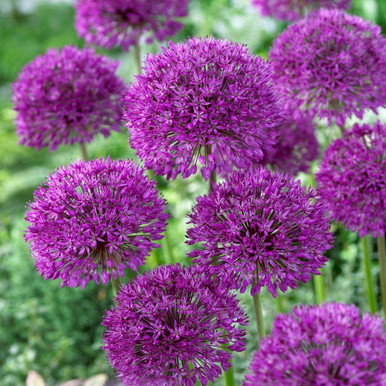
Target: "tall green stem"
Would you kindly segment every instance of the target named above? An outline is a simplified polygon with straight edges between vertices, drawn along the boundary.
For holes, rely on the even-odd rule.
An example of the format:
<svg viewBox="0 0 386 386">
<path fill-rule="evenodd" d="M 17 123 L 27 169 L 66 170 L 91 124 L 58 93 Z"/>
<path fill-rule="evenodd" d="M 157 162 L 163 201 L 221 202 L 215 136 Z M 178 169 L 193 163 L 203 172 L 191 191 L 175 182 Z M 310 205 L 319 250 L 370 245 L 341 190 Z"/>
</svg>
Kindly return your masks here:
<svg viewBox="0 0 386 386">
<path fill-rule="evenodd" d="M 119 291 L 119 290 L 121 286 L 121 282 L 119 276 L 117 276 L 117 279 L 111 278 L 111 280 L 113 291 L 113 296 L 115 297 Z"/>
<path fill-rule="evenodd" d="M 278 289 L 276 296 L 277 294 L 276 301 L 276 306 L 278 313 L 283 313 L 282 297 L 280 292 Z"/>
<path fill-rule="evenodd" d="M 367 235 L 361 238 L 363 257 L 363 264 L 365 276 L 366 284 L 366 289 L 369 307 L 370 312 L 373 314 L 377 311 L 377 307 L 375 294 L 371 274 L 371 258 L 370 237 Z"/>
<path fill-rule="evenodd" d="M 88 161 L 89 158 L 88 157 L 86 146 L 86 144 L 84 143 L 80 143 L 81 156 L 84 161 Z"/>
<path fill-rule="evenodd" d="M 134 47 L 134 52 L 136 68 L 136 73 L 139 75 L 141 72 L 141 58 L 140 47 L 139 42 L 137 42 Z"/>
<path fill-rule="evenodd" d="M 235 386 L 234 373 L 234 372 L 232 364 L 232 360 L 230 360 L 231 364 L 231 368 L 230 366 L 227 371 L 224 374 L 225 385 L 228 386 Z"/>
<path fill-rule="evenodd" d="M 262 308 L 260 299 L 260 295 L 257 293 L 253 296 L 253 300 L 255 313 L 257 328 L 258 335 L 260 340 L 265 336 L 264 323 L 263 319 Z"/>
<path fill-rule="evenodd" d="M 315 293 L 316 297 L 316 301 L 318 305 L 321 305 L 322 303 L 325 299 L 325 289 L 324 280 L 322 274 L 322 269 L 320 269 L 321 275 L 317 275 L 313 276 L 314 282 Z"/>
<path fill-rule="evenodd" d="M 380 236 L 378 233 L 377 238 L 378 251 L 379 263 L 380 279 L 381 287 L 381 291 L 383 310 L 385 316 L 386 318 L 386 264 L 385 243 L 385 238 Z"/>
</svg>

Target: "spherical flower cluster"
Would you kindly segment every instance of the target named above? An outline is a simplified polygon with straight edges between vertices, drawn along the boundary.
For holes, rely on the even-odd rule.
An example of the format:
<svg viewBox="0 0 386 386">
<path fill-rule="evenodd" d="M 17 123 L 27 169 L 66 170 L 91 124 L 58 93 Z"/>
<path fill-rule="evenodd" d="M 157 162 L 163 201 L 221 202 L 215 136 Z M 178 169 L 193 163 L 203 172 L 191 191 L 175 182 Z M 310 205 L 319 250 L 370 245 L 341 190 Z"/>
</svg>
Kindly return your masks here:
<svg viewBox="0 0 386 386">
<path fill-rule="evenodd" d="M 120 46 L 123 50 L 128 51 L 130 47 L 138 43 L 141 36 L 147 36 L 146 43 L 151 43 L 154 38 L 161 41 L 167 37 L 173 35 L 182 27 L 181 23 L 174 20 L 179 17 L 183 17 L 187 15 L 187 10 L 188 0 L 77 0 L 75 6 L 76 12 L 75 27 L 80 37 L 85 38 L 87 43 L 94 43 L 98 45 L 109 49 L 115 46 Z"/>
<path fill-rule="evenodd" d="M 300 172 L 307 172 L 309 168 L 309 164 L 316 159 L 319 153 L 319 145 L 315 134 L 316 129 L 312 119 L 308 114 L 303 113 L 299 113 L 295 111 L 288 111 L 288 117 L 285 122 L 278 127 L 279 131 L 279 140 L 272 151 L 266 152 L 262 162 L 264 165 L 269 164 L 273 169 L 295 176 Z"/>
<path fill-rule="evenodd" d="M 123 276 L 125 267 L 136 270 L 144 261 L 151 249 L 160 246 L 151 242 L 164 237 L 160 234 L 165 230 L 168 214 L 163 212 L 166 202 L 158 196 L 154 181 L 150 181 L 144 173 L 143 169 L 135 165 L 132 161 L 122 160 L 114 161 L 107 158 L 107 160 L 79 161 L 57 170 L 54 174 L 49 176 L 45 185 L 38 188 L 34 194 L 34 202 L 30 203 L 26 218 L 30 224 L 24 237 L 29 241 L 38 272 L 46 279 L 62 278 L 62 286 L 85 286 L 91 279 L 99 283 L 101 277 L 104 284 L 117 275 Z"/>
<path fill-rule="evenodd" d="M 335 140 L 327 149 L 322 160 L 319 173 L 316 174 L 316 180 L 321 197 L 325 200 L 334 220 L 342 222 L 345 226 L 353 231 L 358 231 L 361 238 L 370 232 L 374 237 L 378 234 L 385 236 L 386 218 L 386 125 L 379 122 L 372 126 L 355 124 L 351 130 L 344 132 L 343 137 Z"/>
<path fill-rule="evenodd" d="M 155 270 L 139 276 L 126 286 L 121 289 L 116 298 L 116 307 L 106 312 L 102 324 L 107 328 L 104 337 L 106 351 L 111 364 L 125 385 L 135 386 L 144 385 L 182 385 L 193 386 L 198 378 L 204 386 L 218 377 L 222 372 L 220 365 L 225 371 L 230 365 L 231 354 L 223 349 L 227 346 L 230 351 L 241 351 L 245 349 L 244 337 L 246 332 L 237 325 L 245 326 L 248 320 L 236 297 L 223 286 L 214 283 L 205 271 L 197 266 L 186 267 L 168 265 L 159 267 Z"/>
<path fill-rule="evenodd" d="M 38 150 L 47 145 L 50 150 L 54 150 L 61 144 L 68 144 L 89 142 L 98 133 L 108 136 L 111 130 L 120 131 L 120 126 L 122 114 L 122 98 L 125 86 L 122 80 L 114 74 L 118 66 L 118 62 L 94 53 L 92 49 L 78 49 L 71 46 L 67 46 L 60 49 L 51 49 L 25 66 L 13 86 L 13 102 L 17 113 L 16 124 L 16 131 L 20 139 L 19 143 L 30 147 L 34 147 Z"/>
<path fill-rule="evenodd" d="M 267 385 L 276 384 L 291 386 L 300 385 L 310 386 L 315 385 L 386 385 L 386 334 L 383 328 L 383 319 L 366 313 L 361 318 L 359 309 L 354 306 L 336 303 L 319 306 L 301 306 L 293 309 L 293 314 L 284 315 L 280 314 L 275 319 L 271 335 L 262 340 L 259 351 L 255 355 L 251 364 L 251 374 L 247 375 L 243 386 Z"/>
<path fill-rule="evenodd" d="M 148 55 L 143 72 L 130 87 L 126 97 L 125 116 L 131 136 L 131 144 L 147 167 L 153 169 L 156 174 L 165 175 L 174 179 L 181 172 L 183 179 L 197 172 L 197 163 L 202 165 L 201 171 L 205 179 L 209 178 L 211 171 L 221 166 L 243 168 L 263 158 L 263 150 L 270 150 L 276 141 L 276 126 L 282 121 L 280 104 L 271 84 L 271 75 L 269 63 L 258 57 L 251 54 L 245 46 L 225 40 L 217 40 L 213 38 L 193 38 L 177 44 L 170 43 L 168 48 L 155 55 Z"/>
<path fill-rule="evenodd" d="M 275 41 L 270 53 L 270 58 L 273 63 L 273 78 L 281 92 L 301 108 L 309 111 L 313 116 L 317 114 L 321 118 L 327 118 L 329 123 L 333 117 L 338 125 L 343 126 L 346 118 L 354 114 L 362 119 L 364 110 L 368 108 L 373 110 L 386 104 L 386 39 L 382 36 L 380 27 L 362 19 L 356 16 L 349 15 L 341 11 L 323 9 L 309 15 L 306 19 L 288 27 Z"/>
<path fill-rule="evenodd" d="M 331 9 L 335 8 L 342 9 L 349 9 L 352 0 L 251 0 L 253 5 L 258 8 L 263 16 L 271 16 L 280 20 L 296 21 L 302 19 L 307 12 L 321 8 L 326 8 Z"/>
<path fill-rule="evenodd" d="M 208 196 L 199 197 L 189 217 L 193 227 L 187 230 L 188 244 L 202 243 L 204 249 L 191 252 L 189 257 L 196 257 L 196 261 L 206 266 L 215 274 L 229 281 L 229 285 L 244 292 L 248 285 L 252 283 L 251 292 L 253 296 L 265 285 L 275 298 L 277 288 L 284 292 L 288 287 L 295 288 L 298 280 L 305 282 L 311 278 L 311 274 L 319 274 L 318 270 L 328 260 L 321 254 L 332 246 L 332 236 L 329 230 L 329 224 L 325 214 L 325 206 L 318 198 L 313 188 L 308 191 L 290 176 L 260 168 L 246 172 L 236 172 L 223 183 L 215 187 Z"/>
</svg>

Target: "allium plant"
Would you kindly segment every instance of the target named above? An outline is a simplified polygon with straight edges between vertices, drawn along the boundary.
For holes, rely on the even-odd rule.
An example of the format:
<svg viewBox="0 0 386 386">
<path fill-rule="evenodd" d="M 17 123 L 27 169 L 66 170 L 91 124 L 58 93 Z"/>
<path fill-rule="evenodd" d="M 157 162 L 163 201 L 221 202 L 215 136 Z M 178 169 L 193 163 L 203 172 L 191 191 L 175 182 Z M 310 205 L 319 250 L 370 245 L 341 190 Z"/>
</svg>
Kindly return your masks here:
<svg viewBox="0 0 386 386">
<path fill-rule="evenodd" d="M 188 0 L 81 0 L 77 0 L 75 6 L 76 12 L 75 27 L 80 37 L 85 38 L 87 43 L 94 43 L 98 45 L 109 49 L 115 46 L 120 46 L 123 50 L 128 51 L 130 47 L 137 44 L 141 36 L 146 36 L 147 43 L 151 43 L 154 39 L 162 41 L 167 37 L 175 34 L 183 25 L 174 19 L 179 17 L 183 17 L 187 15 L 187 10 Z"/>
<path fill-rule="evenodd" d="M 327 149 L 322 160 L 319 173 L 316 174 L 316 180 L 321 197 L 325 200 L 331 213 L 331 217 L 336 221 L 341 221 L 345 226 L 353 231 L 358 231 L 361 237 L 371 233 L 375 238 L 378 233 L 383 237 L 385 233 L 386 219 L 386 126 L 378 121 L 373 126 L 365 124 L 361 125 L 355 124 L 351 130 L 343 132 L 343 138 L 336 139 Z"/>
<path fill-rule="evenodd" d="M 297 111 L 289 110 L 288 117 L 285 122 L 278 126 L 279 136 L 279 141 L 274 147 L 272 151 L 265 152 L 262 164 L 269 164 L 274 170 L 276 170 L 295 176 L 300 172 L 308 172 L 310 163 L 316 159 L 319 153 L 319 144 L 316 137 L 316 128 L 311 117 L 306 113 L 301 113 Z"/>
<path fill-rule="evenodd" d="M 247 376 L 243 386 L 268 385 L 274 384 L 287 385 L 384 385 L 386 381 L 386 334 L 383 328 L 383 322 L 382 318 L 368 314 L 360 315 L 360 310 L 354 306 L 336 303 L 295 307 L 292 314 L 284 315 L 280 314 L 276 317 L 271 334 L 262 341 L 259 351 L 255 355 L 251 364 L 251 373 Z"/>
<path fill-rule="evenodd" d="M 125 385 L 194 385 L 198 378 L 204 386 L 222 373 L 221 366 L 225 371 L 230 365 L 231 354 L 222 348 L 227 346 L 230 351 L 243 351 L 245 347 L 244 337 L 246 332 L 240 327 L 246 325 L 248 320 L 236 297 L 223 286 L 216 284 L 202 267 L 195 266 L 187 267 L 169 265 L 159 267 L 138 277 L 121 289 L 116 298 L 116 307 L 106 312 L 102 324 L 107 328 L 104 337 L 106 351 L 111 364 Z"/>
<path fill-rule="evenodd" d="M 258 8 L 263 16 L 271 16 L 280 20 L 296 21 L 302 19 L 307 12 L 317 9 L 322 8 L 335 9 L 333 8 L 344 9 L 349 9 L 352 0 L 251 0 L 252 4 Z"/>
<path fill-rule="evenodd" d="M 16 131 L 19 138 L 19 143 L 30 147 L 34 147 L 38 150 L 47 145 L 52 152 L 61 144 L 69 144 L 90 142 L 96 134 L 100 133 L 107 137 L 112 130 L 120 131 L 120 126 L 122 114 L 122 98 L 125 88 L 123 81 L 116 76 L 115 72 L 118 66 L 118 62 L 94 53 L 93 49 L 80 49 L 70 46 L 66 46 L 60 49 L 50 49 L 44 54 L 36 58 L 24 67 L 13 86 L 13 101 L 16 112 Z"/>
<path fill-rule="evenodd" d="M 348 15 L 342 11 L 322 9 L 309 15 L 306 19 L 290 26 L 280 35 L 276 39 L 270 52 L 270 58 L 273 64 L 273 77 L 280 91 L 302 109 L 309 111 L 313 116 L 317 115 L 321 118 L 327 118 L 329 122 L 334 118 L 338 125 L 343 126 L 346 119 L 354 115 L 362 119 L 364 109 L 372 109 L 375 113 L 378 107 L 386 105 L 386 39 L 382 36 L 380 27 L 362 19 L 358 16 Z"/>
<path fill-rule="evenodd" d="M 207 180 L 213 170 L 244 168 L 263 158 L 263 151 L 271 150 L 276 141 L 276 126 L 282 121 L 280 104 L 271 84 L 271 72 L 269 63 L 249 52 L 246 46 L 224 40 L 217 40 L 213 38 L 192 38 L 184 42 L 176 44 L 169 43 L 169 47 L 155 55 L 149 54 L 146 59 L 142 73 L 130 87 L 126 96 L 125 109 L 125 117 L 131 138 L 131 144 L 147 168 L 153 169 L 156 174 L 163 175 L 174 179 L 179 173 L 184 178 L 196 173 L 198 164 L 202 164 L 201 173 Z"/>
<path fill-rule="evenodd" d="M 164 211 L 166 204 L 164 200 L 158 196 L 154 181 L 150 181 L 142 169 L 129 160 L 112 161 L 108 158 L 86 162 L 79 160 L 72 164 L 60 168 L 48 178 L 45 185 L 38 188 L 34 194 L 34 201 L 30 204 L 25 218 L 30 224 L 26 232 L 25 239 L 30 242 L 31 251 L 39 273 L 46 279 L 62 279 L 62 286 L 74 287 L 79 286 L 83 287 L 91 280 L 106 284 L 112 277 L 116 279 L 118 275 L 123 276 L 125 267 L 135 270 L 142 264 L 152 248 L 160 246 L 151 241 L 163 238 L 161 234 L 165 229 L 168 216 Z"/>
<path fill-rule="evenodd" d="M 332 246 L 332 235 L 329 231 L 329 224 L 325 215 L 326 207 L 318 198 L 314 189 L 308 190 L 288 175 L 260 168 L 246 172 L 236 172 L 223 183 L 217 186 L 206 196 L 198 197 L 197 202 L 189 216 L 192 227 L 187 232 L 188 244 L 201 243 L 203 249 L 192 251 L 189 256 L 194 257 L 198 263 L 206 266 L 222 280 L 229 281 L 229 285 L 244 292 L 251 283 L 251 295 L 258 293 L 264 285 L 275 298 L 278 287 L 283 293 L 288 287 L 297 288 L 296 279 L 306 283 L 311 278 L 311 274 L 319 274 L 319 270 L 327 260 L 322 253 Z"/>
</svg>

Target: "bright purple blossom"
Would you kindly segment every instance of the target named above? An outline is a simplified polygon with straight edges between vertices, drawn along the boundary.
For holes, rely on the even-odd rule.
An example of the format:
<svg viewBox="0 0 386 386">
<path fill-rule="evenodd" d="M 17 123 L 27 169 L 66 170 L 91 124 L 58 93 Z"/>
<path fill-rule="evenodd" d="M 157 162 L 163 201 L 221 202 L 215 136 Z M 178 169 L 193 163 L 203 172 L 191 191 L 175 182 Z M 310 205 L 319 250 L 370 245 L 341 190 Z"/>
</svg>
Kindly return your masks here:
<svg viewBox="0 0 386 386">
<path fill-rule="evenodd" d="M 185 17 L 187 13 L 188 0 L 78 0 L 76 2 L 76 12 L 75 27 L 80 37 L 85 38 L 87 43 L 94 43 L 98 45 L 109 49 L 115 46 L 120 46 L 123 50 L 128 51 L 130 47 L 137 44 L 142 35 L 147 37 L 146 42 L 150 43 L 155 39 L 161 41 L 166 39 L 166 37 L 174 35 L 183 25 L 174 19 L 181 17 Z"/>
<path fill-rule="evenodd" d="M 278 127 L 279 133 L 279 140 L 271 152 L 265 152 L 264 158 L 262 162 L 264 165 L 269 164 L 273 169 L 295 176 L 300 172 L 307 172 L 309 168 L 310 162 L 314 161 L 318 156 L 319 152 L 319 144 L 316 137 L 316 128 L 311 117 L 307 114 L 303 112 L 288 110 L 288 119 Z"/>
<path fill-rule="evenodd" d="M 288 287 L 296 288 L 298 280 L 305 282 L 311 279 L 311 274 L 319 274 L 319 270 L 327 260 L 322 253 L 332 246 L 332 235 L 329 231 L 329 223 L 325 215 L 326 209 L 324 203 L 319 200 L 313 188 L 308 191 L 290 176 L 260 168 L 247 172 L 236 172 L 223 183 L 217 186 L 207 196 L 198 197 L 189 218 L 193 227 L 187 230 L 188 244 L 202 243 L 203 250 L 195 250 L 188 256 L 195 257 L 198 263 L 205 265 L 221 278 L 228 278 L 231 286 L 244 292 L 250 283 L 252 296 L 260 291 L 261 287 L 266 286 L 275 298 L 277 288 L 284 292 Z"/>
<path fill-rule="evenodd" d="M 377 108 L 386 104 L 386 39 L 382 36 L 380 27 L 358 17 L 336 10 L 329 10 L 323 9 L 309 15 L 306 19 L 289 26 L 274 42 L 270 54 L 273 65 L 273 77 L 280 91 L 301 108 L 321 118 L 327 118 L 329 123 L 333 117 L 338 125 L 343 126 L 346 118 L 350 117 L 354 114 L 362 119 L 364 109 L 372 109 L 375 113 Z"/>
<path fill-rule="evenodd" d="M 332 9 L 336 8 L 341 9 L 348 9 L 351 4 L 351 0 L 251 0 L 252 4 L 258 8 L 263 16 L 271 16 L 280 20 L 296 21 L 301 19 L 310 11 L 321 8 L 325 8 Z"/>
<path fill-rule="evenodd" d="M 16 122 L 16 129 L 20 144 L 38 149 L 48 145 L 50 150 L 54 150 L 61 144 L 69 144 L 90 142 L 95 134 L 102 133 L 105 137 L 110 134 L 111 130 L 120 131 L 120 126 L 122 114 L 122 98 L 125 88 L 123 81 L 114 74 L 118 66 L 118 62 L 94 53 L 93 49 L 80 49 L 70 46 L 66 46 L 61 49 L 50 49 L 43 55 L 39 56 L 25 66 L 13 86 L 13 102 L 17 113 Z"/>
<path fill-rule="evenodd" d="M 104 284 L 118 275 L 123 276 L 125 267 L 135 270 L 142 264 L 152 248 L 160 245 L 151 242 L 162 238 L 161 234 L 165 229 L 168 216 L 164 211 L 166 204 L 164 200 L 158 196 L 154 181 L 150 181 L 142 169 L 129 160 L 112 161 L 108 158 L 86 162 L 79 160 L 72 164 L 60 168 L 48 178 L 45 185 L 38 188 L 34 194 L 34 200 L 30 205 L 25 219 L 30 223 L 25 237 L 30 243 L 32 254 L 39 272 L 46 279 L 62 278 L 62 286 L 68 285 L 70 287 L 85 286 L 91 279 L 99 283 L 101 277 Z"/>
<path fill-rule="evenodd" d="M 245 46 L 225 40 L 217 40 L 213 38 L 192 38 L 182 43 L 174 44 L 169 42 L 169 47 L 156 55 L 148 54 L 144 67 L 143 72 L 129 88 L 126 98 L 125 115 L 131 138 L 131 144 L 147 168 L 153 169 L 156 174 L 165 175 L 174 179 L 180 172 L 184 178 L 196 173 L 197 163 L 202 165 L 201 171 L 205 179 L 208 179 L 212 170 L 226 168 L 244 168 L 263 158 L 263 150 L 270 150 L 276 141 L 276 127 L 283 119 L 278 97 L 272 87 L 270 65 L 261 58 L 251 54 Z"/>
<path fill-rule="evenodd" d="M 147 385 L 182 385 L 193 386 L 198 378 L 204 386 L 222 373 L 221 366 L 225 371 L 230 365 L 231 354 L 224 350 L 224 346 L 233 351 L 243 351 L 245 347 L 244 337 L 246 333 L 240 326 L 245 326 L 248 320 L 235 295 L 231 293 L 223 286 L 214 283 L 206 271 L 198 266 L 185 267 L 169 265 L 159 267 L 155 270 L 139 276 L 126 286 L 121 289 L 116 298 L 116 307 L 106 312 L 102 325 L 106 327 L 104 338 L 106 350 L 111 364 L 124 384 L 132 386 Z"/>
<path fill-rule="evenodd" d="M 386 224 L 386 126 L 378 121 L 372 126 L 355 124 L 351 130 L 343 132 L 343 138 L 336 139 L 327 149 L 322 160 L 319 173 L 315 174 L 320 195 L 325 200 L 334 220 L 340 222 L 353 231 L 358 231 L 361 238 L 370 232 L 375 238 L 378 233 L 384 237 Z"/>
<path fill-rule="evenodd" d="M 261 343 L 260 349 L 255 355 L 251 364 L 251 374 L 247 375 L 243 386 L 270 385 L 275 384 L 288 386 L 303 385 L 307 386 L 316 385 L 369 385 L 380 386 L 386 384 L 386 334 L 383 328 L 383 319 L 366 313 L 361 318 L 359 309 L 353 305 L 347 305 L 340 303 L 295 307 L 292 314 L 283 315 L 279 314 L 275 319 L 271 335 L 267 336 Z"/>
</svg>

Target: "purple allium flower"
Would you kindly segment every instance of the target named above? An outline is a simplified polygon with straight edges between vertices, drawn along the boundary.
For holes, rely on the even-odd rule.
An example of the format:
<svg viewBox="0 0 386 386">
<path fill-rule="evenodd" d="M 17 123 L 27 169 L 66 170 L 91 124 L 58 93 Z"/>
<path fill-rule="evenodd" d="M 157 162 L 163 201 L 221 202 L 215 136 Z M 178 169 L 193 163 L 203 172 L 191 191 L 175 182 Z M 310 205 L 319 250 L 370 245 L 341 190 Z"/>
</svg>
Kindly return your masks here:
<svg viewBox="0 0 386 386">
<path fill-rule="evenodd" d="M 237 325 L 245 326 L 248 320 L 235 295 L 231 293 L 223 286 L 214 283 L 202 267 L 197 266 L 185 267 L 169 265 L 159 267 L 155 270 L 139 276 L 126 286 L 121 289 L 116 298 L 116 307 L 106 312 L 102 325 L 106 327 L 104 338 L 106 351 L 111 364 L 125 385 L 135 386 L 144 385 L 194 385 L 197 378 L 205 385 L 219 376 L 222 372 L 221 367 L 225 370 L 230 366 L 229 360 L 232 355 L 222 348 L 227 346 L 230 351 L 243 351 L 245 347 L 244 337 L 246 332 Z"/>
<path fill-rule="evenodd" d="M 183 25 L 175 20 L 175 18 L 187 16 L 187 10 L 188 0 L 78 0 L 76 2 L 76 14 L 75 27 L 80 37 L 85 38 L 87 43 L 94 43 L 98 45 L 109 49 L 115 46 L 120 46 L 123 50 L 128 51 L 130 47 L 136 44 L 143 34 L 147 37 L 146 41 L 150 43 L 155 39 L 162 41 L 167 37 L 175 34 Z"/>
<path fill-rule="evenodd" d="M 296 21 L 302 19 L 307 12 L 321 8 L 326 8 L 331 9 L 335 8 L 342 9 L 348 9 L 351 4 L 351 0 L 251 0 L 252 4 L 258 8 L 263 16 L 271 16 L 280 20 Z"/>
<path fill-rule="evenodd" d="M 295 176 L 300 172 L 307 172 L 309 168 L 309 164 L 316 159 L 319 153 L 319 145 L 315 133 L 316 129 L 312 119 L 308 114 L 289 110 L 287 120 L 279 126 L 279 140 L 272 151 L 266 152 L 262 164 L 268 164 L 276 170 Z"/>
<path fill-rule="evenodd" d="M 313 116 L 317 114 L 320 118 L 335 119 L 338 125 L 343 126 L 346 118 L 354 114 L 362 119 L 364 109 L 369 108 L 376 112 L 376 108 L 386 105 L 386 39 L 382 36 L 380 27 L 362 19 L 357 16 L 348 15 L 342 11 L 322 9 L 309 15 L 306 19 L 289 26 L 274 42 L 270 54 L 270 58 L 273 63 L 273 78 L 281 92 L 303 109 L 308 110 Z"/>
<path fill-rule="evenodd" d="M 38 271 L 46 279 L 62 278 L 62 286 L 74 287 L 79 285 L 83 288 L 92 279 L 99 284 L 100 276 L 105 285 L 112 277 L 123 276 L 125 267 L 136 270 L 144 261 L 151 249 L 160 246 L 150 241 L 161 239 L 166 226 L 167 213 L 163 212 L 166 202 L 158 196 L 154 181 L 150 181 L 144 173 L 144 169 L 137 166 L 132 161 L 124 160 L 113 161 L 109 158 L 86 162 L 79 160 L 72 164 L 60 168 L 48 178 L 45 185 L 38 188 L 34 194 L 34 202 L 30 203 L 25 219 L 30 223 L 25 236 L 31 247 Z"/>
<path fill-rule="evenodd" d="M 308 190 L 288 175 L 259 168 L 248 172 L 236 172 L 223 183 L 217 186 L 206 196 L 199 197 L 189 217 L 193 227 L 187 230 L 188 244 L 202 243 L 204 249 L 191 252 L 189 257 L 196 257 L 196 261 L 207 266 L 220 277 L 228 278 L 231 286 L 244 292 L 249 284 L 252 284 L 251 293 L 256 295 L 265 284 L 275 298 L 277 288 L 284 292 L 288 287 L 295 288 L 298 280 L 305 282 L 311 278 L 311 274 L 319 274 L 318 270 L 328 259 L 321 254 L 332 246 L 332 235 L 329 231 L 329 224 L 325 214 L 325 205 L 317 197 L 313 189 Z"/>
<path fill-rule="evenodd" d="M 122 98 L 125 86 L 122 80 L 115 75 L 118 62 L 94 53 L 93 49 L 80 49 L 70 46 L 66 46 L 61 49 L 50 49 L 43 55 L 39 56 L 25 66 L 13 86 L 13 102 L 17 113 L 16 128 L 20 143 L 38 150 L 47 145 L 50 150 L 54 150 L 61 144 L 68 144 L 90 142 L 95 134 L 100 133 L 107 137 L 111 130 L 120 131 L 120 126 L 122 114 Z"/>
<path fill-rule="evenodd" d="M 224 165 L 228 168 L 237 167 L 244 168 L 263 158 L 263 150 L 270 150 L 276 141 L 276 126 L 282 122 L 281 109 L 277 96 L 271 85 L 271 76 L 270 65 L 261 58 L 251 54 L 245 46 L 225 40 L 217 40 L 213 38 L 192 38 L 184 42 L 176 44 L 170 43 L 168 48 L 157 54 L 147 56 L 143 72 L 129 88 L 126 98 L 125 116 L 131 136 L 131 144 L 147 168 L 153 169 L 156 174 L 174 178 L 181 172 L 183 179 L 197 172 L 197 163 L 202 165 L 201 171 L 205 179 L 209 178 L 211 171 Z"/>
<path fill-rule="evenodd" d="M 370 233 L 375 237 L 378 233 L 383 237 L 385 233 L 386 220 L 386 125 L 378 121 L 372 126 L 355 124 L 351 130 L 343 132 L 343 138 L 336 139 L 327 149 L 322 160 L 319 173 L 316 174 L 316 180 L 321 197 L 325 200 L 334 220 L 341 221 L 348 229 L 359 232 L 360 238 Z"/>
<path fill-rule="evenodd" d="M 255 355 L 251 364 L 251 374 L 247 375 L 243 386 L 270 385 L 275 384 L 288 386 L 303 385 L 307 386 L 316 385 L 369 385 L 380 386 L 386 384 L 386 334 L 383 328 L 383 322 L 382 318 L 368 314 L 360 315 L 360 310 L 353 305 L 347 305 L 340 303 L 295 307 L 292 314 L 283 315 L 279 314 L 275 319 L 271 335 L 267 336 L 261 343 L 260 349 Z"/>
</svg>

